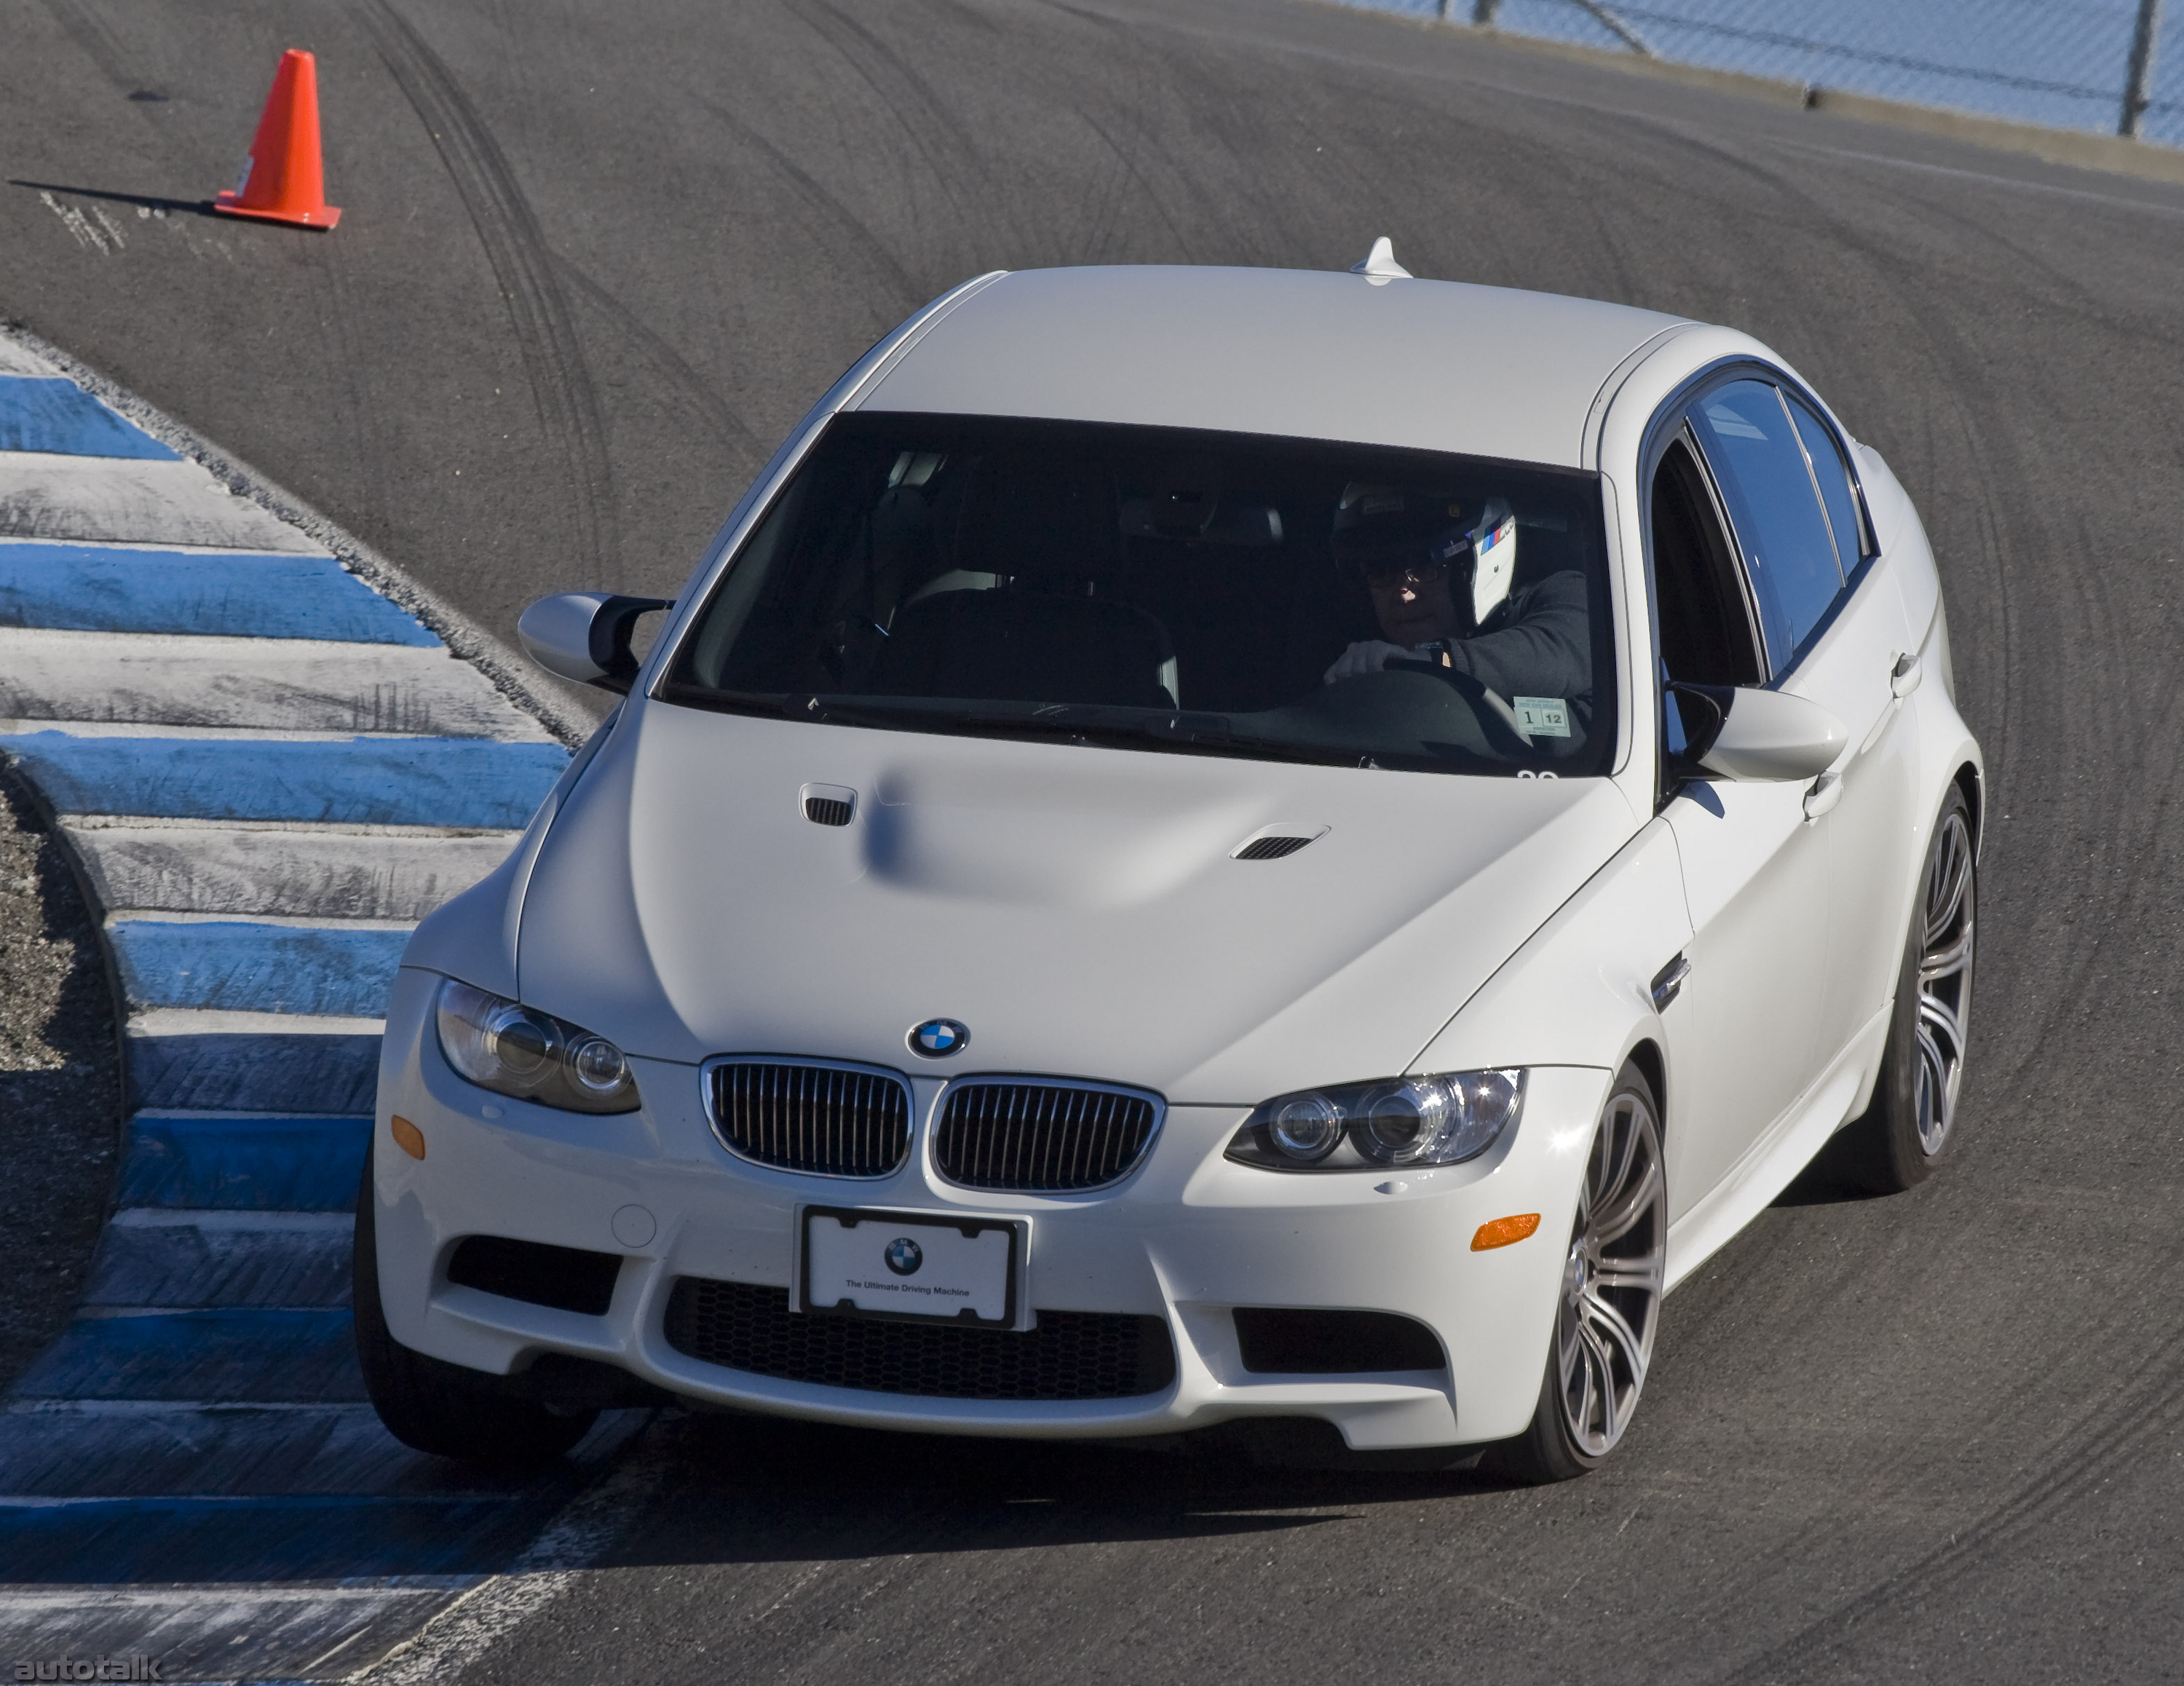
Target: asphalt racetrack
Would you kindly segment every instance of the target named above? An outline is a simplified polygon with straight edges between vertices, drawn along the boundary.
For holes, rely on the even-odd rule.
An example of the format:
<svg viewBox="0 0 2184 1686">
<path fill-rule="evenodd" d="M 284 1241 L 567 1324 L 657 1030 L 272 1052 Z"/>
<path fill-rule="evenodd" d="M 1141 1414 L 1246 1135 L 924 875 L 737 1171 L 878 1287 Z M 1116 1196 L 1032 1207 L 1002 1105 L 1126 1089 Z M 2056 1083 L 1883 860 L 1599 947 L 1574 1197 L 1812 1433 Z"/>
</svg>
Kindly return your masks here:
<svg viewBox="0 0 2184 1686">
<path fill-rule="evenodd" d="M 2149 1680 L 2184 1670 L 2184 1187 L 2178 1173 L 2179 631 L 2184 628 L 2184 190 L 2070 171 L 1897 131 L 1612 75 L 1445 32 L 1282 0 L 383 0 L 153 8 L 114 0 L 8 0 L 0 79 L 0 309 L 255 464 L 504 637 L 524 601 L 559 587 L 673 592 L 726 509 L 794 420 L 864 347 L 924 298 L 989 268 L 1143 260 L 1346 268 L 1382 232 L 1416 274 L 1587 294 L 1736 325 L 1778 348 L 1892 464 L 1919 504 L 1945 573 L 1961 697 L 1991 770 L 1973 1055 L 1954 1164 L 1913 1195 L 1855 1203 L 1797 1189 L 1674 1296 L 1637 1426 L 1604 1472 L 1545 1492 L 1467 1477 L 1301 1475 L 1140 1453 L 883 1436 L 694 1416 L 656 1426 L 604 1559 L 475 1652 L 463 1682 L 1324 1680 Z M 335 234 L 234 225 L 196 209 L 233 177 L 276 58 L 289 44 L 318 53 Z"/>
</svg>

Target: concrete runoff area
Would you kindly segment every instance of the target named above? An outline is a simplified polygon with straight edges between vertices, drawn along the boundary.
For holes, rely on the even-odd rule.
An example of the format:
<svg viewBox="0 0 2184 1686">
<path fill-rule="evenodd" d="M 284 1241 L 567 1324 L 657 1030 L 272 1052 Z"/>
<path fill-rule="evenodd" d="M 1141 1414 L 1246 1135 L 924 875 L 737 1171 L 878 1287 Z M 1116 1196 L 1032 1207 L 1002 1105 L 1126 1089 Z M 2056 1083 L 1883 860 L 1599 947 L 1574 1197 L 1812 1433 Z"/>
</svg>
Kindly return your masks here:
<svg viewBox="0 0 2184 1686">
<path fill-rule="evenodd" d="M 2184 1511 L 2184 1313 L 2166 1286 L 2179 1249 L 2175 1059 L 2180 765 L 2173 704 L 2184 508 L 2177 470 L 2184 190 L 1592 69 L 1463 35 L 1283 0 L 710 6 L 667 0 L 508 21 L 436 0 L 314 14 L 337 233 L 235 227 L 192 209 L 231 175 L 293 14 L 267 3 L 186 18 L 85 0 L 17 20 L 18 93 L 0 113 L 0 308 L 252 462 L 504 634 L 529 597 L 565 587 L 673 593 L 748 478 L 839 370 L 910 308 L 972 273 L 1045 264 L 1154 260 L 1346 268 L 1382 232 L 1415 274 L 1592 295 L 1743 327 L 1779 348 L 1906 481 L 1941 559 L 1963 707 L 1989 754 L 1980 977 L 1961 1142 L 1946 1173 L 1911 1196 L 1852 1203 L 1804 1183 L 1674 1294 L 1632 1438 L 1598 1476 L 1545 1493 L 1462 1477 L 1329 1477 L 1099 1450 L 873 1435 L 700 1415 L 668 1419 L 640 1455 L 668 1470 L 589 1511 L 591 1570 L 545 1555 L 471 1592 L 384 1678 L 645 1682 L 786 1672 L 807 1682 L 1030 1672 L 1059 1682 L 1223 1675 L 1755 1679 L 2159 1678 L 2184 1648 L 2175 1578 Z M 327 1620 L 300 1530 L 234 1591 L 236 1629 L 261 1638 Z M 175 1177 L 221 1177 L 213 1124 L 157 1133 Z M 356 1653 L 394 1643 L 382 1611 Z"/>
</svg>

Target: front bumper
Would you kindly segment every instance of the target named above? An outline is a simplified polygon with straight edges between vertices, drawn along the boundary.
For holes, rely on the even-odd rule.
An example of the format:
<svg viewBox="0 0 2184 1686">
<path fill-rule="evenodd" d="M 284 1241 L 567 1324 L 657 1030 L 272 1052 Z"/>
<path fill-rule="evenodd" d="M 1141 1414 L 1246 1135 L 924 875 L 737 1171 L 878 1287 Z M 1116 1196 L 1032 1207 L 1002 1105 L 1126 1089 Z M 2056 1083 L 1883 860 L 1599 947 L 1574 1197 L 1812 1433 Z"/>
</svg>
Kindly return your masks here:
<svg viewBox="0 0 2184 1686">
<path fill-rule="evenodd" d="M 1431 1170 L 1286 1175 L 1233 1164 L 1222 1156 L 1246 1109 L 1173 1105 L 1145 1160 L 1117 1188 L 1058 1198 L 968 1190 L 944 1182 L 930 1168 L 927 1127 L 946 1080 L 913 1072 L 913 1148 L 902 1170 L 874 1181 L 781 1172 L 735 1158 L 711 1133 L 695 1066 L 633 1060 L 643 1110 L 600 1118 L 545 1109 L 476 1088 L 447 1068 L 431 1025 L 437 976 L 405 968 L 389 1005 L 380 1082 L 374 1160 L 382 1295 L 391 1333 L 404 1346 L 485 1372 L 510 1374 L 550 1351 L 605 1361 L 677 1394 L 729 1405 L 833 1422 L 933 1432 L 1060 1438 L 1167 1434 L 1248 1416 L 1323 1417 L 1356 1450 L 1477 1444 L 1522 1433 L 1538 1399 L 1578 1185 L 1611 1073 L 1590 1066 L 1534 1067 L 1520 1123 L 1479 1161 Z M 668 1344 L 663 1322 L 672 1286 L 682 1277 L 788 1288 L 800 1208 L 811 1205 L 1004 1216 L 1025 1224 L 1023 1283 L 1031 1308 L 1157 1316 L 1175 1343 L 1176 1378 L 1163 1392 L 1123 1399 L 1020 1401 L 916 1397 L 788 1381 L 699 1362 Z M 1265 1375 L 1245 1370 L 1231 1312 L 1240 1305 L 1382 1310 L 1413 1317 L 1435 1331 L 1450 1360 L 1446 1369 L 1350 1377 Z M 469 1235 L 499 1236 L 618 1255 L 624 1260 L 604 1316 L 532 1305 L 448 1282 L 448 1255 Z M 1482 1222 L 1524 1211 L 1543 1215 L 1531 1239 L 1480 1254 L 1468 1247 Z M 428 1145 L 422 1162 L 392 1148 L 388 1119 L 398 1113 L 420 1127 Z"/>
</svg>

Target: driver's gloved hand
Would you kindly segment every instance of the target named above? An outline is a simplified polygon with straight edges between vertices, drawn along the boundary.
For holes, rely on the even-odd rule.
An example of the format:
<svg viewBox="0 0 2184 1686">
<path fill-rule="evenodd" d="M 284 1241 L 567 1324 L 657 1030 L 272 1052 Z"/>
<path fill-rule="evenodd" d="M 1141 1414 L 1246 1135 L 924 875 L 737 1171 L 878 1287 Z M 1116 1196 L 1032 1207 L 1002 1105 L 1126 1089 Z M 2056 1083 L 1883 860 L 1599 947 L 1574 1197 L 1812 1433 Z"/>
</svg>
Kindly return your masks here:
<svg viewBox="0 0 2184 1686">
<path fill-rule="evenodd" d="M 1384 670 L 1388 660 L 1412 659 L 1412 652 L 1395 643 L 1377 640 L 1353 642 L 1326 672 L 1323 682 L 1329 684 Z"/>
</svg>

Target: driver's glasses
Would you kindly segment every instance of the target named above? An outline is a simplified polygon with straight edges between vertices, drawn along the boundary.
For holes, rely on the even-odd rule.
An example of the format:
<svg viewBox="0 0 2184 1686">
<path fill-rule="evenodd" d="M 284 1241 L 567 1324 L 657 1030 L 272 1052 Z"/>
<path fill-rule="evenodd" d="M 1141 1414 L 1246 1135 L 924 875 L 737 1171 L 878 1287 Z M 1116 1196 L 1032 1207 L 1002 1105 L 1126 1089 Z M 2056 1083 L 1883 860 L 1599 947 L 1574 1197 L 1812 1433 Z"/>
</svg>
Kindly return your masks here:
<svg viewBox="0 0 2184 1686">
<path fill-rule="evenodd" d="M 1400 587 L 1416 587 L 1438 582 L 1448 574 L 1448 563 L 1438 559 L 1413 564 L 1366 564 L 1360 569 L 1366 581 L 1373 589 L 1385 590 Z"/>
</svg>

